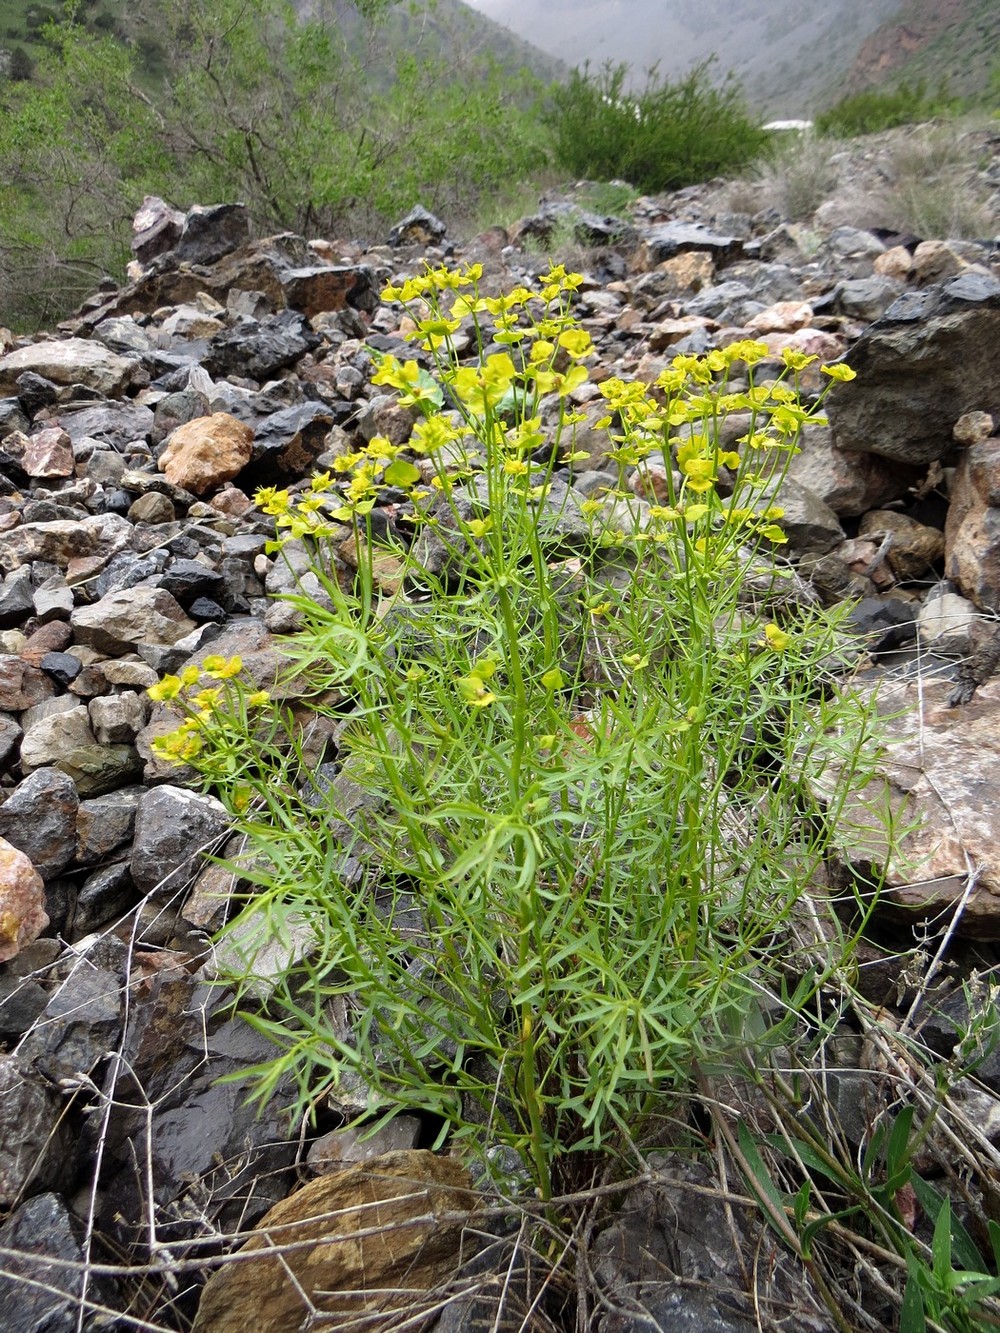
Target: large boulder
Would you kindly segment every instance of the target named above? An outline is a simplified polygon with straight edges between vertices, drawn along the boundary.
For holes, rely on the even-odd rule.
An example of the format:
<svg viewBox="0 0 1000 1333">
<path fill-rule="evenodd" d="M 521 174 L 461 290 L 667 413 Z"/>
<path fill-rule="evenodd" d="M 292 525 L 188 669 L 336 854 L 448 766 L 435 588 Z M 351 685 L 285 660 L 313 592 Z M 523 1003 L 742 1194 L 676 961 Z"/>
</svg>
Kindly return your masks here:
<svg viewBox="0 0 1000 1333">
<path fill-rule="evenodd" d="M 952 431 L 956 420 L 967 411 L 984 410 L 1000 418 L 1000 363 L 995 352 L 1000 340 L 1000 280 L 972 268 L 946 284 L 902 296 L 889 307 L 884 318 L 869 328 L 847 353 L 847 361 L 857 373 L 857 381 L 836 387 L 828 402 L 828 414 L 835 444 L 841 450 L 876 454 L 907 464 L 925 464 L 942 458 L 953 446 Z"/>
</svg>

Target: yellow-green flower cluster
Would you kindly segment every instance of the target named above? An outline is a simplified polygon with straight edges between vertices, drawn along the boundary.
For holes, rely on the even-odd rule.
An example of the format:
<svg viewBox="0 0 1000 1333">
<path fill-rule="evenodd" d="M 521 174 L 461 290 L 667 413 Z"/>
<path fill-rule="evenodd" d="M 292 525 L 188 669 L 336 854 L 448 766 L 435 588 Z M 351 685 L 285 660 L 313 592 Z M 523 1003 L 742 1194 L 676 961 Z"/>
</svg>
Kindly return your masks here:
<svg viewBox="0 0 1000 1333">
<path fill-rule="evenodd" d="M 204 729 L 216 721 L 223 709 L 232 706 L 238 696 L 230 683 L 238 678 L 244 666 L 238 654 L 228 658 L 210 654 L 200 667 L 191 663 L 177 675 L 167 674 L 156 684 L 148 689 L 147 694 L 153 701 L 177 703 L 187 714 L 175 731 L 153 739 L 152 746 L 154 752 L 161 757 L 179 763 L 193 761 L 202 750 Z M 256 690 L 241 695 L 248 711 L 264 707 L 271 700 L 267 690 Z M 215 684 L 204 684 L 206 678 Z"/>
</svg>

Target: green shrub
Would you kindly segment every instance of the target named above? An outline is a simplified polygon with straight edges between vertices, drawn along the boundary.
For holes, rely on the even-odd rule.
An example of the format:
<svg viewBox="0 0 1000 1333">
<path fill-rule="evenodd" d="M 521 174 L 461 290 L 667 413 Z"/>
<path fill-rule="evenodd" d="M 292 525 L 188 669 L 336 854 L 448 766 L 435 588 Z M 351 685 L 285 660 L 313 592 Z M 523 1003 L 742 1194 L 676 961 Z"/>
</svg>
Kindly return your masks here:
<svg viewBox="0 0 1000 1333">
<path fill-rule="evenodd" d="M 784 540 L 770 496 L 815 410 L 801 406 L 795 378 L 813 358 L 789 352 L 779 380 L 753 385 L 763 344 L 746 342 L 702 358 L 678 356 L 652 387 L 611 378 L 598 385 L 607 405 L 608 459 L 623 477 L 608 493 L 584 499 L 558 473 L 575 464 L 573 392 L 585 383 L 592 345 L 569 311 L 580 277 L 555 268 L 533 289 L 485 298 L 473 270 L 430 272 L 384 294 L 405 304 L 436 373 L 386 356 L 375 378 L 421 414 L 407 448 L 379 437 L 294 493 L 269 487 L 257 500 L 278 522 L 274 550 L 311 566 L 292 601 L 303 627 L 284 644 L 298 707 L 277 706 L 240 678 L 241 662 L 210 659 L 150 691 L 184 710 L 182 726 L 156 743 L 158 753 L 192 765 L 233 812 L 248 849 L 233 870 L 248 889 L 246 907 L 221 939 L 219 957 L 273 996 L 247 1017 L 282 1049 L 256 1076 L 261 1100 L 291 1074 L 303 1109 L 326 1092 L 363 1090 L 373 1120 L 407 1109 L 428 1113 L 510 1188 L 529 1178 L 544 1197 L 591 1179 L 603 1156 L 629 1157 L 698 1060 L 718 1060 L 740 1045 L 763 988 L 782 992 L 784 925 L 822 871 L 848 787 L 863 784 L 872 706 L 831 686 L 829 672 L 842 644 L 836 616 L 797 601 L 772 553 Z M 675 456 L 657 504 L 640 503 L 623 483 L 626 468 L 652 483 L 648 460 L 661 449 Z M 813 974 L 786 1003 L 794 1009 L 850 947 L 830 918 L 831 947 L 817 945 Z M 497 339 L 510 349 L 462 366 L 450 341 L 464 321 L 480 349 Z M 384 488 L 408 492 L 397 534 L 373 518 Z M 737 451 L 720 445 L 721 419 L 746 410 L 752 422 Z M 273 968 L 274 944 L 306 933 L 303 963 Z M 336 766 L 316 756 L 314 734 L 335 737 Z M 333 552 L 351 551 L 357 578 L 346 580 Z M 813 792 L 831 771 L 836 794 L 823 806 Z M 746 392 L 729 392 L 732 373 L 749 374 Z"/>
<path fill-rule="evenodd" d="M 942 84 L 934 94 L 928 91 L 925 81 L 919 80 L 913 84 L 903 83 L 888 92 L 872 89 L 844 97 L 828 110 L 816 117 L 815 124 L 818 134 L 840 137 L 850 137 L 878 132 L 904 125 L 913 124 L 954 113 L 961 104 L 949 95 Z"/>
<path fill-rule="evenodd" d="M 553 87 L 545 118 L 551 132 L 556 161 L 575 176 L 602 179 L 623 178 L 638 189 L 649 192 L 682 187 L 743 166 L 761 152 L 767 137 L 747 116 L 737 87 L 731 80 L 717 88 L 709 78 L 710 62 L 703 62 L 673 84 L 650 70 L 643 90 L 633 93 L 626 88 L 627 66 L 607 64 L 596 74 L 587 67 L 573 71 L 567 83 Z"/>
</svg>

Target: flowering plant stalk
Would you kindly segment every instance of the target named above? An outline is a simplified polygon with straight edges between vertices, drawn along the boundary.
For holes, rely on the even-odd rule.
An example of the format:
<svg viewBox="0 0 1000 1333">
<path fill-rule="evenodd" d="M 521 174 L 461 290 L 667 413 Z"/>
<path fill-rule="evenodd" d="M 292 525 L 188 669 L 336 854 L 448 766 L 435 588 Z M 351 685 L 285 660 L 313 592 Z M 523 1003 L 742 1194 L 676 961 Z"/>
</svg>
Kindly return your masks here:
<svg viewBox="0 0 1000 1333">
<path fill-rule="evenodd" d="M 159 747 L 197 769 L 237 816 L 250 848 L 240 867 L 247 905 L 227 930 L 255 968 L 249 944 L 304 924 L 311 937 L 303 962 L 274 978 L 268 1010 L 247 1015 L 280 1049 L 256 1074 L 261 1099 L 291 1075 L 302 1104 L 362 1096 L 369 1121 L 409 1110 L 424 1113 L 502 1179 L 526 1175 L 544 1198 L 592 1175 L 597 1156 L 628 1153 L 650 1135 L 696 1059 L 721 1059 L 737 1047 L 763 990 L 783 988 L 778 958 L 796 903 L 817 879 L 848 787 L 866 781 L 872 726 L 867 705 L 828 682 L 842 640 L 837 615 L 813 606 L 775 555 L 784 539 L 773 498 L 804 425 L 819 420 L 820 403 L 803 405 L 798 378 L 813 358 L 786 352 L 777 378 L 755 381 L 767 348 L 751 341 L 700 357 L 677 356 L 652 385 L 589 377 L 595 348 L 571 312 L 579 277 L 553 267 L 536 287 L 483 296 L 476 267 L 434 270 L 383 293 L 407 307 L 420 353 L 411 360 L 382 357 L 376 375 L 417 418 L 406 446 L 377 437 L 295 492 L 270 488 L 256 498 L 277 525 L 273 551 L 309 568 L 292 600 L 303 624 L 283 645 L 308 714 L 264 703 L 227 674 L 238 705 L 222 708 L 182 675 L 155 687 L 187 709 L 186 722 Z M 609 482 L 598 495 L 570 484 L 588 454 L 576 447 L 583 400 L 604 398 Z M 748 412 L 750 428 L 734 448 L 721 445 L 726 417 Z M 850 947 L 842 937 L 817 962 L 818 976 Z M 812 792 L 833 767 L 839 779 L 823 806 Z M 829 366 L 830 380 L 850 378 L 847 366 Z M 329 738 L 317 760 L 316 729 Z"/>
</svg>

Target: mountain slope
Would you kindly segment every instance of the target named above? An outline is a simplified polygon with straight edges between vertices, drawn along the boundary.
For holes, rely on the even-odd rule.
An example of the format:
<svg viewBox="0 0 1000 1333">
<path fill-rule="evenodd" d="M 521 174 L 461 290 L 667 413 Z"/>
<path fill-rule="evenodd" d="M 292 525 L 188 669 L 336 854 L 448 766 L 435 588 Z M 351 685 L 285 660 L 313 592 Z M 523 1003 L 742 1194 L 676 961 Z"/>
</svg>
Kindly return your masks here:
<svg viewBox="0 0 1000 1333">
<path fill-rule="evenodd" d="M 755 0 L 468 0 L 476 9 L 571 65 L 621 60 L 632 66 L 635 79 L 657 61 L 661 72 L 673 77 L 714 54 L 720 75 L 731 70 L 742 83 L 750 104 L 764 115 L 813 114 L 847 92 L 916 75 L 935 85 L 943 75 L 957 94 L 984 87 L 990 66 L 1000 55 L 1000 4 L 995 0 L 790 0 L 769 0 L 763 7 Z"/>
</svg>

